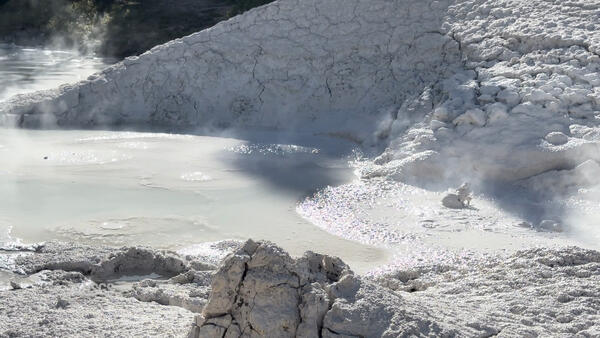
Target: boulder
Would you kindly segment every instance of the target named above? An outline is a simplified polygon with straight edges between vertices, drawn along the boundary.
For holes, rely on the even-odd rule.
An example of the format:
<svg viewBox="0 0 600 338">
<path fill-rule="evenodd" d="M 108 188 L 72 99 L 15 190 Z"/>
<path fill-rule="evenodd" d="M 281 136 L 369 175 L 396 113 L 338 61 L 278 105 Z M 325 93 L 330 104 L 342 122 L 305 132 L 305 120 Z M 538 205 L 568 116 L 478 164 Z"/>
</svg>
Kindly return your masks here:
<svg viewBox="0 0 600 338">
<path fill-rule="evenodd" d="M 193 338 L 200 337 L 396 337 L 400 334 L 418 334 L 443 335 L 453 332 L 415 313 L 422 312 L 411 305 L 411 311 L 404 310 L 404 301 L 399 295 L 365 278 L 356 276 L 345 263 L 338 258 L 308 252 L 298 259 L 293 259 L 282 249 L 268 242 L 256 242 L 249 240 L 243 247 L 226 258 L 212 279 L 212 293 L 202 313 L 197 316 L 189 335 Z"/>
</svg>

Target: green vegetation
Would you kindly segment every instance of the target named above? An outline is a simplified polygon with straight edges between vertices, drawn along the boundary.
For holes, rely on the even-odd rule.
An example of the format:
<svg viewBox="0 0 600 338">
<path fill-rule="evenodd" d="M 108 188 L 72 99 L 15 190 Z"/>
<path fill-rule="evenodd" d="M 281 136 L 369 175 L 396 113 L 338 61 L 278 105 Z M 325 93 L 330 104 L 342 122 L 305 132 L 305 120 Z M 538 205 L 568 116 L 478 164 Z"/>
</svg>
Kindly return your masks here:
<svg viewBox="0 0 600 338">
<path fill-rule="evenodd" d="M 220 21 L 274 0 L 140 0 L 136 1 L 120 0 L 0 0 L 0 40 L 9 41 L 21 44 L 41 44 L 58 41 L 69 47 L 77 47 L 87 52 L 93 51 L 108 56 L 122 57 L 141 53 L 156 45 L 172 40 L 212 26 Z"/>
<path fill-rule="evenodd" d="M 58 44 L 62 47 L 76 47 L 85 52 L 97 51 L 98 47 L 105 37 L 106 32 L 111 20 L 111 15 L 120 0 L 0 0 L 0 41 L 13 42 L 26 45 L 33 44 Z"/>
</svg>

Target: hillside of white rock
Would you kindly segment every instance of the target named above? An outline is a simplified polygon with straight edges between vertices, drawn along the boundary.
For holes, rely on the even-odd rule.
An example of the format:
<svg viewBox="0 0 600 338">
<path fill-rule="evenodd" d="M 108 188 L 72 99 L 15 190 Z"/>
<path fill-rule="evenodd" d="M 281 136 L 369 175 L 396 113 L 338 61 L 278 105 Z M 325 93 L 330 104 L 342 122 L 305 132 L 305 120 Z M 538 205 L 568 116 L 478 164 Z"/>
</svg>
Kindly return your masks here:
<svg viewBox="0 0 600 338">
<path fill-rule="evenodd" d="M 157 47 L 138 57 L 129 58 L 84 81 L 52 90 L 16 96 L 0 105 L 0 125 L 28 128 L 154 128 L 184 131 L 242 130 L 252 128 L 310 132 L 348 139 L 360 146 L 366 155 L 356 166 L 362 181 L 339 187 L 330 187 L 300 203 L 298 212 L 319 226 L 341 237 L 385 247 L 432 236 L 421 231 L 403 232 L 368 213 L 352 218 L 347 215 L 372 200 L 371 211 L 386 203 L 409 206 L 414 214 L 398 222 L 415 221 L 442 234 L 473 242 L 502 238 L 510 230 L 539 247 L 506 251 L 501 248 L 457 259 L 432 255 L 411 265 L 393 264 L 367 276 L 357 276 L 341 260 L 311 253 L 295 260 L 271 243 L 249 241 L 221 262 L 206 263 L 207 258 L 173 257 L 165 263 L 164 253 L 143 250 L 142 270 L 120 271 L 110 262 L 136 254 L 136 248 L 126 251 L 86 248 L 90 254 L 65 258 L 55 243 L 36 249 L 7 264 L 8 268 L 46 280 L 25 290 L 0 291 L 10 304 L 25 304 L 20 312 L 0 312 L 0 336 L 36 335 L 37 330 L 13 319 L 35 317 L 35 293 L 42 293 L 42 310 L 54 319 L 38 323 L 44 335 L 74 335 L 86 325 L 84 318 L 69 322 L 61 310 L 94 303 L 80 288 L 92 285 L 98 293 L 131 307 L 132 298 L 175 306 L 167 325 L 158 329 L 150 316 L 146 322 L 118 322 L 107 334 L 138 336 L 146 334 L 189 334 L 193 337 L 281 336 L 326 337 L 467 336 L 600 337 L 600 252 L 579 247 L 556 246 L 548 233 L 559 232 L 599 250 L 600 168 L 600 2 L 589 0 L 279 0 L 200 32 Z M 437 192 L 464 182 L 470 181 L 478 199 L 466 211 L 420 210 L 417 202 L 438 198 Z M 156 273 L 172 279 L 165 281 L 144 280 L 119 292 L 98 287 L 113 271 L 115 276 Z M 475 239 L 463 237 L 463 228 L 482 225 Z M 71 299 L 65 304 L 56 299 L 64 294 Z M 339 217 L 319 213 L 329 209 Z M 201 313 L 191 323 L 191 312 Z M 491 208 L 491 199 L 501 207 Z"/>
<path fill-rule="evenodd" d="M 502 180 L 523 179 L 551 170 L 572 168 L 588 159 L 598 160 L 596 115 L 600 105 L 598 69 L 600 62 L 600 31 L 598 22 L 599 6 L 595 1 L 404 1 L 280 0 L 195 34 L 161 45 L 138 57 L 129 58 L 80 83 L 33 94 L 14 97 L 0 108 L 4 123 L 26 127 L 63 126 L 106 127 L 117 125 L 155 125 L 185 128 L 218 127 L 270 127 L 283 130 L 306 129 L 338 135 L 366 144 L 389 143 L 388 149 L 374 162 L 378 165 L 364 174 L 368 177 L 386 175 L 398 177 L 409 175 L 460 176 L 462 172 Z"/>
</svg>

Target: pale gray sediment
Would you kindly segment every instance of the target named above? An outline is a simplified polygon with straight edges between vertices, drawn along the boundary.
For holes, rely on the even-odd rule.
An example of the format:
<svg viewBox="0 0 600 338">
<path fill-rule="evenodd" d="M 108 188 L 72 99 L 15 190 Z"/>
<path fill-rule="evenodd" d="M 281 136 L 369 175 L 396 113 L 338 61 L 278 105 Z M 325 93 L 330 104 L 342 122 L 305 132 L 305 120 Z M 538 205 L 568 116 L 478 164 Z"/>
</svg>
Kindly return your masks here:
<svg viewBox="0 0 600 338">
<path fill-rule="evenodd" d="M 140 302 L 134 298 L 123 295 L 121 291 L 104 290 L 95 285 L 68 282 L 60 280 L 48 285 L 9 291 L 1 291 L 2 303 L 0 307 L 0 337 L 143 337 L 180 337 L 185 335 L 189 329 L 193 314 L 183 308 L 163 306 L 156 303 Z"/>
<path fill-rule="evenodd" d="M 10 267 L 13 273 L 8 290 L 0 291 L 3 303 L 0 309 L 0 337 L 54 337 L 103 336 L 118 337 L 169 336 L 176 337 L 185 336 L 190 329 L 194 313 L 200 312 L 208 298 L 212 271 L 216 268 L 213 257 L 182 256 L 172 252 L 133 247 L 120 249 L 88 246 L 71 243 L 47 242 L 23 251 L 13 251 Z M 233 248 L 228 242 L 226 247 Z M 0 251 L 0 256 L 7 254 Z"/>
</svg>

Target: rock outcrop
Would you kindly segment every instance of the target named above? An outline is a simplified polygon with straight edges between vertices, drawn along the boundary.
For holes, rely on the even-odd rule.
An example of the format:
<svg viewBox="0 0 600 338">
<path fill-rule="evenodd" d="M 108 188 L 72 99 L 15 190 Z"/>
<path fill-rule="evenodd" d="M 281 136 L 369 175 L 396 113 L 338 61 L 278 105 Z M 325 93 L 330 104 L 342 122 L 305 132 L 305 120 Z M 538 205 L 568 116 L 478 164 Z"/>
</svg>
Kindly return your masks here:
<svg viewBox="0 0 600 338">
<path fill-rule="evenodd" d="M 293 259 L 279 247 L 267 242 L 254 242 L 250 240 L 239 250 L 226 258 L 212 280 L 212 291 L 208 302 L 201 315 L 198 315 L 190 337 L 393 337 L 412 334 L 431 335 L 449 334 L 453 331 L 404 310 L 402 297 L 376 284 L 356 276 L 340 259 L 308 252 L 301 258 Z"/>
<path fill-rule="evenodd" d="M 166 277 L 171 277 L 190 270 L 189 263 L 182 257 L 172 252 L 155 250 L 144 248 L 129 247 L 120 249 L 69 244 L 60 242 L 47 242 L 36 247 L 33 253 L 19 255 L 15 260 L 16 270 L 21 273 L 30 274 L 45 270 L 59 270 L 80 272 L 97 281 L 117 278 L 129 275 L 146 275 L 154 273 Z"/>
<path fill-rule="evenodd" d="M 399 270 L 372 277 L 357 276 L 339 259 L 307 252 L 302 258 L 292 259 L 284 251 L 270 243 L 248 241 L 243 248 L 226 258 L 213 278 L 210 298 L 202 313 L 197 317 L 189 337 L 385 337 L 522 336 L 558 336 L 565 335 L 594 336 L 599 332 L 597 322 L 600 315 L 600 307 L 596 301 L 600 295 L 600 291 L 596 285 L 600 277 L 598 252 L 572 247 L 560 249 L 533 249 L 521 251 L 506 257 L 497 256 L 462 264 L 417 267 L 410 270 Z"/>
</svg>

